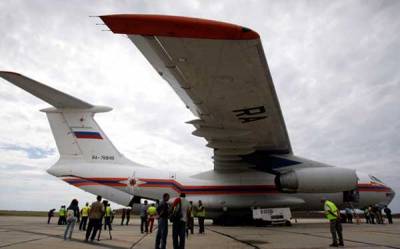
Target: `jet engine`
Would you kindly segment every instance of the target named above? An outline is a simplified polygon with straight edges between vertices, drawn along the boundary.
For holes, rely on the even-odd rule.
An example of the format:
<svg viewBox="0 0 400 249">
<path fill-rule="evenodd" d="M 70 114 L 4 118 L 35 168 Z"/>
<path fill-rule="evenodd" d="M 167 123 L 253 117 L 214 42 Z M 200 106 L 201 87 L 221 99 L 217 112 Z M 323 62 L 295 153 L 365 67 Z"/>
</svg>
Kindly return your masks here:
<svg viewBox="0 0 400 249">
<path fill-rule="evenodd" d="M 294 169 L 276 176 L 275 183 L 278 189 L 283 192 L 312 193 L 331 193 L 347 191 L 355 189 L 357 185 L 358 178 L 355 170 L 333 167 L 310 167 L 308 168 Z"/>
</svg>

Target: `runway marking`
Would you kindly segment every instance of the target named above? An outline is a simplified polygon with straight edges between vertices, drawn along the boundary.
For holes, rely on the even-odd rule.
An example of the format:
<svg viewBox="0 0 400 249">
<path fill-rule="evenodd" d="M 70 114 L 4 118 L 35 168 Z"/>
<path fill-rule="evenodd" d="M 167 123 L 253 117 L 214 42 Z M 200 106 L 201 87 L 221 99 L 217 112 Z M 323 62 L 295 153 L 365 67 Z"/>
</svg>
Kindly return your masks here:
<svg viewBox="0 0 400 249">
<path fill-rule="evenodd" d="M 369 232 L 379 233 L 391 235 L 400 235 L 400 233 L 390 232 L 376 231 L 371 231 Z"/>
<path fill-rule="evenodd" d="M 238 242 L 249 246 L 255 249 L 259 249 L 261 248 L 253 244 L 248 241 L 244 240 L 241 240 L 229 234 L 228 234 L 218 231 L 211 229 L 208 227 L 207 226 L 206 230 L 209 230 L 220 235 L 227 237 L 233 240 Z M 268 243 L 267 241 L 266 243 Z"/>
<path fill-rule="evenodd" d="M 302 232 L 297 232 L 285 230 L 276 230 L 268 228 L 264 228 L 265 230 L 274 231 L 281 231 L 294 234 L 308 235 L 309 236 L 323 238 L 331 239 L 331 237 L 329 236 L 318 235 L 310 233 Z M 386 248 L 400 249 L 400 247 L 393 246 L 381 244 L 360 241 L 348 239 L 344 239 L 344 241 L 350 242 L 359 243 L 371 246 L 388 247 Z"/>
<path fill-rule="evenodd" d="M 40 240 L 48 238 L 50 236 L 45 236 L 45 237 L 33 239 L 22 241 L 20 241 L 8 244 L 2 245 L 0 247 L 1 248 L 13 246 L 15 245 L 27 243 Z"/>
<path fill-rule="evenodd" d="M 51 237 L 54 238 L 63 239 L 63 235 L 45 234 L 47 233 L 29 231 L 16 229 L 9 229 L 9 231 L 12 231 L 26 233 L 38 235 L 46 236 L 46 237 L 35 239 L 25 241 L 17 242 L 14 243 L 1 246 L 0 247 L 1 248 L 16 245 L 14 244 L 19 244 L 28 243 L 34 241 L 43 239 Z M 72 241 L 80 243 L 87 245 L 94 245 L 98 247 L 108 248 L 117 249 L 127 249 L 124 247 L 116 246 L 112 245 L 97 243 L 89 243 L 82 240 L 75 239 L 71 239 Z"/>
<path fill-rule="evenodd" d="M 148 233 L 145 234 L 131 245 L 130 249 L 132 249 L 137 245 L 146 237 L 150 234 Z M 155 232 L 158 228 L 158 226 L 156 226 L 153 228 L 153 232 Z"/>
</svg>

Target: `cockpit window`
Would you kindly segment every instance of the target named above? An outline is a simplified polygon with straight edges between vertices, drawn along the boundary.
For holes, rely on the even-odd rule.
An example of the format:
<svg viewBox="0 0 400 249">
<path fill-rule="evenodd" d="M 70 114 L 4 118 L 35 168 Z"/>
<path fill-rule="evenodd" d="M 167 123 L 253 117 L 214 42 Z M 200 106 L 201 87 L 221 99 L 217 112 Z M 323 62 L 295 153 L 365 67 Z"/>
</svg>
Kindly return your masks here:
<svg viewBox="0 0 400 249">
<path fill-rule="evenodd" d="M 375 182 L 382 183 L 383 185 L 383 182 L 376 177 L 371 175 L 369 175 L 370 179 Z"/>
</svg>

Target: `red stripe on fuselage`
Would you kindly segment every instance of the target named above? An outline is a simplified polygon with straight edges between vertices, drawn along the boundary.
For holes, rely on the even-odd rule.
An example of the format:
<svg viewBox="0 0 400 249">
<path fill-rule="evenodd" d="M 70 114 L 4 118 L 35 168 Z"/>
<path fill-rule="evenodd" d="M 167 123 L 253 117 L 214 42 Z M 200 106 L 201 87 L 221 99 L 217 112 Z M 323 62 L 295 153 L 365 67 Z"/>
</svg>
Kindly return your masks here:
<svg viewBox="0 0 400 249">
<path fill-rule="evenodd" d="M 235 194 L 242 194 L 246 195 L 257 194 L 270 194 L 279 193 L 279 192 L 274 185 L 183 185 L 175 180 L 169 179 L 141 178 L 137 180 L 144 182 L 137 187 L 152 188 L 168 188 L 173 190 L 178 193 L 184 192 L 189 195 L 206 195 L 204 194 L 212 195 Z M 121 178 L 123 177 L 115 178 L 102 177 L 82 178 L 77 177 L 75 178 L 66 178 L 65 181 L 77 187 L 84 186 L 90 186 L 103 185 L 113 187 L 126 187 L 127 183 L 122 183 L 119 181 L 125 181 L 129 178 Z M 357 185 L 359 192 L 391 192 L 392 190 L 384 185 L 373 183 L 361 183 Z M 72 183 L 77 180 L 78 182 Z"/>
</svg>

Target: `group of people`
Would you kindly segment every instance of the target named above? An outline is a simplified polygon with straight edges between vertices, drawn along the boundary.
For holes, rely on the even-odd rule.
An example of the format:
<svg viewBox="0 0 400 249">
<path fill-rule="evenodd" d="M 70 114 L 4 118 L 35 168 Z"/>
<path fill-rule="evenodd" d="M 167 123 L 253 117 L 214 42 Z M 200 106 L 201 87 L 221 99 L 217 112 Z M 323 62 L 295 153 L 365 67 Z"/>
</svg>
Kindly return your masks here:
<svg viewBox="0 0 400 249">
<path fill-rule="evenodd" d="M 168 223 L 172 222 L 172 236 L 174 249 L 183 249 L 185 246 L 185 240 L 189 235 L 194 233 L 194 218 L 197 217 L 199 228 L 199 234 L 204 234 L 205 207 L 200 199 L 196 206 L 190 201 L 186 200 L 184 192 L 170 204 L 170 194 L 165 193 L 160 202 L 150 204 L 145 200 L 140 209 L 141 226 L 140 224 L 141 233 L 152 233 L 155 219 L 158 219 L 158 227 L 155 244 L 156 249 L 166 249 L 168 230 Z M 91 204 L 87 203 L 82 209 L 79 209 L 78 200 L 73 199 L 68 207 L 62 205 L 58 212 L 59 216 L 58 225 L 67 225 L 64 234 L 64 240 L 71 239 L 75 224 L 79 221 L 79 230 L 86 231 L 85 241 L 93 242 L 95 239 L 100 240 L 100 236 L 104 221 L 104 230 L 108 230 L 111 239 L 112 224 L 114 217 L 114 213 L 107 201 L 102 201 L 102 196 L 97 196 L 96 201 Z M 122 209 L 121 224 L 122 226 L 126 218 L 126 225 L 128 225 L 130 218 L 131 209 Z M 48 214 L 48 224 L 54 215 L 55 209 L 51 209 Z"/>
<path fill-rule="evenodd" d="M 330 229 L 332 236 L 332 244 L 329 246 L 333 247 L 344 246 L 343 236 L 342 233 L 341 216 L 340 211 L 334 203 L 333 201 L 325 198 L 321 200 L 324 204 L 324 213 L 325 217 L 329 220 L 330 224 Z M 382 208 L 376 205 L 370 206 L 364 210 L 364 216 L 366 220 L 366 223 L 375 224 L 375 219 L 377 220 L 377 224 L 384 224 L 384 217 L 382 214 Z M 353 220 L 353 211 L 349 208 L 345 208 L 345 215 L 342 221 L 349 223 L 353 223 L 352 218 Z M 392 218 L 391 211 L 386 205 L 383 209 L 386 215 L 389 224 L 393 224 Z"/>
<path fill-rule="evenodd" d="M 382 213 L 382 210 L 386 215 L 387 220 L 388 218 L 388 223 L 391 224 L 393 224 L 391 211 L 386 205 L 384 208 L 382 208 L 376 205 L 372 206 L 368 206 L 370 207 L 364 209 L 364 216 L 367 224 L 384 224 L 384 217 Z M 376 219 L 376 223 L 375 221 Z"/>
<path fill-rule="evenodd" d="M 185 193 L 181 193 L 179 197 L 175 199 L 171 205 L 169 202 L 170 197 L 168 193 L 165 193 L 162 198 L 161 202 L 154 204 L 155 203 L 149 205 L 147 201 L 144 202 L 140 209 L 141 226 L 140 224 L 141 233 L 152 233 L 154 221 L 158 217 L 158 229 L 155 242 L 155 249 L 166 249 L 168 230 L 168 223 L 172 221 L 172 231 L 173 245 L 174 249 L 183 249 L 185 246 L 185 240 L 189 235 L 189 231 L 192 235 L 194 232 L 194 218 L 197 217 L 199 226 L 199 233 L 204 235 L 204 228 L 205 208 L 203 205 L 201 200 L 198 201 L 198 205 L 194 206 L 192 201 L 187 201 Z"/>
<path fill-rule="evenodd" d="M 79 209 L 78 203 L 78 199 L 73 199 L 67 209 L 65 205 L 61 206 L 58 213 L 59 217 L 58 221 L 58 225 L 67 225 L 64 234 L 64 240 L 71 239 L 74 228 L 76 223 L 79 222 L 79 230 L 86 231 L 85 241 L 88 241 L 90 236 L 90 241 L 94 240 L 97 233 L 97 240 L 100 240 L 101 229 L 104 221 L 104 230 L 108 230 L 110 239 L 112 239 L 111 231 L 112 229 L 112 224 L 114 217 L 114 213 L 111 208 L 110 203 L 105 200 L 101 203 L 102 197 L 97 195 L 97 200 L 90 205 L 90 207 L 88 202 L 82 209 Z M 55 209 L 51 209 L 48 213 L 48 224 L 50 224 L 51 219 L 54 215 Z M 127 224 L 129 221 L 127 219 Z"/>
</svg>

